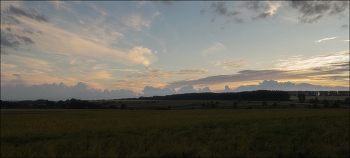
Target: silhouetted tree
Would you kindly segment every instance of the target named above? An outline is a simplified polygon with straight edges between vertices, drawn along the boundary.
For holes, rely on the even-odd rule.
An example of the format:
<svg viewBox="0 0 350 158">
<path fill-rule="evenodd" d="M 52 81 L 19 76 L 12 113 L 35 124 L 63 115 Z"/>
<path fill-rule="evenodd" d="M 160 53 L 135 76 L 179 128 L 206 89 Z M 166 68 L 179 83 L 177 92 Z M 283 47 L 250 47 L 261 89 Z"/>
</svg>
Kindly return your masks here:
<svg viewBox="0 0 350 158">
<path fill-rule="evenodd" d="M 329 104 L 329 100 L 324 99 L 322 102 L 322 103 L 324 106 L 324 108 L 329 108 L 330 102 Z"/>
<path fill-rule="evenodd" d="M 276 108 L 277 106 L 277 102 L 274 102 L 272 105 L 273 108 Z"/>
<path fill-rule="evenodd" d="M 318 104 L 317 103 L 313 103 L 312 108 L 316 109 L 319 108 L 320 108 Z"/>
<path fill-rule="evenodd" d="M 233 104 L 233 108 L 236 109 L 237 109 L 237 102 L 234 102 Z"/>
<path fill-rule="evenodd" d="M 122 104 L 121 107 L 121 109 L 127 109 L 127 105 L 126 104 Z"/>
<path fill-rule="evenodd" d="M 290 104 L 290 107 L 295 108 L 295 103 L 291 103 L 293 104 Z"/>
<path fill-rule="evenodd" d="M 242 101 L 242 98 L 240 94 L 237 98 L 237 101 L 240 102 Z"/>
<path fill-rule="evenodd" d="M 339 108 L 340 106 L 340 102 L 338 101 L 334 101 L 332 105 L 332 108 Z"/>
<path fill-rule="evenodd" d="M 305 101 L 305 94 L 303 93 L 299 93 L 298 96 L 299 102 L 302 103 Z"/>
<path fill-rule="evenodd" d="M 344 103 L 348 105 L 350 104 L 350 98 L 348 97 L 344 99 Z"/>
</svg>

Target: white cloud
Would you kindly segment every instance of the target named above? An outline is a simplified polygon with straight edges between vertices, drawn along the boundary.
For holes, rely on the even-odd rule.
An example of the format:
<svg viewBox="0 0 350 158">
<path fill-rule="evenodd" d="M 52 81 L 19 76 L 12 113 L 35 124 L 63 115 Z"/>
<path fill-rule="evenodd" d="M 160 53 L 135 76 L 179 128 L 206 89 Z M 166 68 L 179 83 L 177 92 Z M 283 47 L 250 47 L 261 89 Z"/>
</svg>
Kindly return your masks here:
<svg viewBox="0 0 350 158">
<path fill-rule="evenodd" d="M 149 28 L 154 20 L 159 14 L 160 16 L 160 12 L 156 11 L 149 16 L 149 18 L 145 18 L 143 17 L 139 14 L 134 13 L 123 17 L 122 20 L 124 24 L 128 26 L 133 28 L 138 31 L 141 31 L 143 27 Z"/>
<path fill-rule="evenodd" d="M 226 49 L 226 48 L 223 44 L 215 42 L 214 41 L 214 45 L 202 51 L 204 57 L 205 56 L 207 55 L 205 54 L 212 53 L 216 53 Z"/>
<path fill-rule="evenodd" d="M 290 70 L 305 70 L 315 68 L 326 68 L 333 67 L 338 64 L 350 63 L 349 62 L 349 50 L 346 51 L 336 52 L 326 55 L 320 55 L 314 56 L 307 58 L 303 58 L 301 55 L 292 57 L 291 58 L 279 59 L 279 63 L 276 64 L 277 69 Z"/>
<path fill-rule="evenodd" d="M 270 15 L 276 14 L 277 10 L 281 7 L 281 2 L 273 2 L 267 1 L 267 2 L 269 6 L 269 10 L 266 12 L 264 13 L 270 13 Z"/>
<path fill-rule="evenodd" d="M 76 56 L 82 56 L 116 62 L 128 65 L 142 64 L 146 66 L 157 60 L 157 56 L 153 55 L 150 49 L 137 46 L 127 52 L 119 48 L 109 46 L 107 43 L 98 39 L 94 40 L 90 38 L 83 35 L 63 30 L 50 23 L 41 23 L 34 20 L 29 19 L 21 17 L 17 17 L 22 23 L 34 29 L 34 28 L 43 32 L 45 35 L 28 35 L 35 43 L 35 45 L 23 45 L 23 49 L 32 49 L 41 52 L 46 53 L 57 54 L 61 54 L 69 56 L 75 55 Z"/>
<path fill-rule="evenodd" d="M 330 38 L 326 38 L 314 41 L 315 43 L 324 42 L 324 41 L 334 39 L 338 37 L 332 37 Z"/>
</svg>

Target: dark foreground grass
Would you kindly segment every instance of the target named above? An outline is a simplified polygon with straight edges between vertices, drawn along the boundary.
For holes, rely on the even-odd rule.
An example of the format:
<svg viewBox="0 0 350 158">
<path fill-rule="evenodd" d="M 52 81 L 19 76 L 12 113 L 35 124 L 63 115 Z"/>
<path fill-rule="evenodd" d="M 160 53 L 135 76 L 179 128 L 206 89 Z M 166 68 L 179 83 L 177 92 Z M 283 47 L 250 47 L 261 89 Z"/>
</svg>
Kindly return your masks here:
<svg viewBox="0 0 350 158">
<path fill-rule="evenodd" d="M 349 157 L 349 109 L 221 109 L 213 110 L 199 109 L 195 110 L 170 110 L 166 111 L 144 110 L 1 110 L 1 157 L 8 157 L 18 156 L 25 157 L 35 156 L 54 157 L 77 156 L 88 157 L 103 157 L 107 156 L 116 157 L 158 156 L 187 157 L 229 156 L 246 157 L 262 156 L 267 157 L 285 156 L 300 157 Z"/>
</svg>

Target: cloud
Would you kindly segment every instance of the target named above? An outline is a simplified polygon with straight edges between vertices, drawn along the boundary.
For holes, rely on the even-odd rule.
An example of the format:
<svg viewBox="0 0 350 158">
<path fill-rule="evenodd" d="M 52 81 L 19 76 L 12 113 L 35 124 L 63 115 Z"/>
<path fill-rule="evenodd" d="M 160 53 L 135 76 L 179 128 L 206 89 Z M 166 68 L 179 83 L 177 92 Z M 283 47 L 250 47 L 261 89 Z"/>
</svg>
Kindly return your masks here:
<svg viewBox="0 0 350 158">
<path fill-rule="evenodd" d="M 20 42 L 16 40 L 14 40 L 10 41 L 9 36 L 7 36 L 7 34 L 3 32 L 1 32 L 1 45 L 7 47 L 18 47 L 20 44 Z"/>
<path fill-rule="evenodd" d="M 175 3 L 175 1 L 171 1 L 165 0 L 167 1 L 162 1 L 162 5 L 163 4 L 167 6 L 173 6 Z"/>
<path fill-rule="evenodd" d="M 278 82 L 273 80 L 267 81 L 269 80 L 263 80 L 265 81 L 259 83 L 258 85 L 251 85 L 241 86 L 233 90 L 230 91 L 233 92 L 250 91 L 259 90 L 274 90 L 293 91 L 348 91 L 349 89 L 349 87 L 342 86 L 338 86 L 334 87 L 328 86 L 314 85 L 307 83 L 303 83 L 297 84 L 287 81 L 289 82 Z"/>
<path fill-rule="evenodd" d="M 22 79 L 20 74 L 13 74 L 14 77 L 15 75 L 17 79 L 20 80 Z"/>
<path fill-rule="evenodd" d="M 226 49 L 226 48 L 223 44 L 215 42 L 214 41 L 214 45 L 202 51 L 203 56 L 205 56 L 209 53 L 216 53 Z"/>
<path fill-rule="evenodd" d="M 211 85 L 227 83 L 232 82 L 255 81 L 260 80 L 287 80 L 303 79 L 314 80 L 327 81 L 332 76 L 342 76 L 349 73 L 349 51 L 344 51 L 342 52 L 335 52 L 330 54 L 324 55 L 320 55 L 311 57 L 305 59 L 300 56 L 284 59 L 280 59 L 278 64 L 276 64 L 276 69 L 266 70 L 244 70 L 240 71 L 236 74 L 228 75 L 219 75 L 202 78 L 191 80 L 182 80 L 168 83 L 167 88 L 176 88 L 184 86 L 193 85 Z M 344 82 L 344 79 L 339 81 Z"/>
<path fill-rule="evenodd" d="M 201 93 L 202 92 L 210 92 L 212 91 L 208 88 L 210 87 L 206 87 L 202 89 L 200 87 L 198 91 L 199 92 Z"/>
<path fill-rule="evenodd" d="M 11 25 L 11 33 L 1 33 L 1 45 L 10 48 L 15 48 L 28 49 L 42 53 L 70 56 L 83 56 L 87 58 L 101 59 L 102 60 L 115 62 L 127 65 L 134 65 L 141 64 L 147 67 L 148 66 L 157 60 L 157 58 L 150 49 L 141 46 L 133 45 L 126 47 L 125 45 L 120 47 L 116 43 L 125 36 L 121 31 L 134 31 L 136 29 L 141 30 L 150 27 L 155 17 L 161 14 L 157 11 L 152 11 L 145 17 L 135 13 L 128 15 L 132 18 L 123 19 L 128 16 L 112 17 L 119 22 L 104 23 L 105 18 L 108 14 L 104 13 L 103 11 L 99 12 L 102 15 L 98 18 L 92 18 L 83 15 L 79 17 L 86 23 L 83 26 L 56 18 L 55 17 L 51 23 L 42 22 L 46 20 L 44 19 L 39 20 L 42 14 L 35 9 L 30 8 L 26 9 L 19 4 L 13 5 L 2 6 L 2 8 L 7 8 L 7 11 L 2 11 L 2 16 L 14 16 L 22 24 Z M 9 23 L 1 23 L 2 28 L 10 27 Z M 91 7 L 93 11 L 97 9 L 99 11 L 103 9 Z M 76 12 L 67 10 L 71 14 L 77 14 Z M 132 29 L 123 28 L 123 25 L 127 26 Z M 60 26 L 64 25 L 65 29 L 60 28 Z M 58 7 L 62 7 L 61 2 Z"/>
<path fill-rule="evenodd" d="M 151 25 L 154 19 L 159 15 L 160 15 L 160 12 L 156 11 L 149 15 L 150 18 L 145 18 L 140 15 L 141 14 L 136 14 L 136 13 L 125 16 L 122 20 L 123 20 L 124 24 L 128 26 L 133 28 L 138 31 L 141 31 L 143 27 L 149 28 Z"/>
<path fill-rule="evenodd" d="M 342 29 L 348 29 L 348 25 L 345 24 L 340 27 Z"/>
<path fill-rule="evenodd" d="M 228 11 L 226 4 L 228 3 L 225 2 L 213 2 L 211 6 L 211 9 L 215 9 L 213 10 L 220 15 L 229 16 L 233 16 L 241 14 L 238 12 Z"/>
<path fill-rule="evenodd" d="M 341 66 L 347 66 L 345 65 L 340 65 L 343 64 L 348 64 L 349 62 L 349 51 L 342 51 L 340 52 L 335 52 L 328 54 L 324 55 L 320 55 L 309 57 L 296 56 L 289 58 L 281 59 L 277 60 L 280 62 L 275 65 L 278 69 L 289 70 L 306 70 L 318 68 L 323 69 L 329 69 L 338 68 Z"/>
<path fill-rule="evenodd" d="M 225 61 L 220 62 L 222 61 L 210 62 L 210 63 L 214 65 L 222 65 L 223 68 L 227 70 L 234 69 L 241 69 L 246 67 L 247 66 L 249 65 L 247 64 L 246 64 L 244 60 L 239 60 L 233 61 L 223 60 Z"/>
<path fill-rule="evenodd" d="M 11 32 L 11 28 L 9 27 L 5 29 L 8 30 L 10 32 Z"/>
<path fill-rule="evenodd" d="M 305 17 L 307 16 L 303 16 L 296 18 L 298 19 L 300 23 L 311 23 L 309 24 L 314 23 L 315 23 L 323 17 L 323 15 L 318 15 L 318 16 L 311 18 Z"/>
<path fill-rule="evenodd" d="M 199 12 L 202 14 L 204 14 L 206 11 L 206 9 L 203 9 Z"/>
<path fill-rule="evenodd" d="M 197 91 L 195 90 L 194 89 L 192 85 L 188 85 L 190 86 L 185 86 L 180 88 L 178 91 L 178 93 L 194 93 Z"/>
<path fill-rule="evenodd" d="M 267 13 L 262 13 L 256 17 L 251 18 L 254 20 L 268 17 L 271 13 L 269 12 L 265 12 Z"/>
<path fill-rule="evenodd" d="M 162 78 L 166 79 L 170 78 L 174 76 L 183 75 L 190 76 L 203 74 L 208 73 L 208 70 L 200 69 L 202 70 L 191 70 L 187 69 L 187 70 L 174 71 L 166 72 L 162 72 L 162 68 L 152 67 L 154 68 L 148 68 L 144 73 L 142 72 L 137 72 L 127 75 L 127 77 L 134 77 L 148 79 L 157 79 Z"/>
<path fill-rule="evenodd" d="M 6 85 L 1 85 L 1 100 L 32 100 L 41 99 L 56 100 L 54 101 L 60 100 L 64 100 L 72 98 L 81 99 L 111 99 L 126 98 L 130 98 L 137 97 L 136 93 L 130 90 L 123 90 L 125 89 L 117 90 L 112 90 L 110 91 L 106 89 L 103 91 L 96 89 L 92 88 L 88 85 L 84 83 L 80 82 L 73 86 L 67 86 L 62 82 L 59 84 L 54 83 L 52 84 L 45 84 L 28 86 L 23 84 L 17 84 L 16 86 Z"/>
<path fill-rule="evenodd" d="M 316 43 L 323 42 L 327 40 L 329 40 L 337 38 L 338 37 L 333 37 L 329 38 L 325 38 L 320 40 L 313 41 Z"/>
<path fill-rule="evenodd" d="M 325 15 L 333 16 L 334 15 L 338 15 L 344 13 L 347 9 L 348 11 L 349 2 L 347 1 L 331 1 L 333 2 L 327 1 L 291 1 L 290 0 L 289 5 L 292 9 L 297 9 L 301 14 L 302 12 L 302 16 L 298 17 L 300 23 L 314 23 L 321 19 Z"/>
<path fill-rule="evenodd" d="M 159 88 L 161 87 L 155 88 L 151 86 L 146 86 L 142 92 L 143 92 L 143 96 L 145 97 L 156 96 L 162 96 L 176 94 L 176 91 L 174 89 L 166 88 Z"/>
<path fill-rule="evenodd" d="M 192 75 L 205 74 L 209 72 L 210 71 L 202 69 L 200 70 L 190 70 L 186 69 L 188 70 L 181 70 L 175 73 L 177 75 Z"/>
<path fill-rule="evenodd" d="M 52 64 L 50 64 L 47 62 L 43 60 L 31 58 L 19 56 L 13 55 L 9 55 L 4 58 L 8 61 L 14 62 L 18 64 L 18 65 L 22 65 L 24 67 L 28 68 L 28 67 L 33 69 L 35 70 L 39 70 L 47 72 L 51 72 L 52 70 L 51 68 Z M 4 60 L 3 58 L 2 60 Z"/>
<path fill-rule="evenodd" d="M 27 44 L 34 44 L 34 40 L 33 42 L 30 38 L 26 37 L 21 37 L 22 40 Z"/>
<path fill-rule="evenodd" d="M 148 67 L 150 63 L 151 63 L 157 60 L 157 57 L 153 55 L 150 49 L 141 47 L 135 47 L 131 50 L 129 50 L 128 55 L 128 59 L 132 61 L 134 63 L 141 64 L 141 62 L 144 66 Z"/>
<path fill-rule="evenodd" d="M 172 89 L 168 88 L 159 88 L 161 87 L 155 88 L 151 86 L 146 86 L 142 92 L 143 92 L 143 96 L 147 97 L 154 96 L 161 96 L 185 93 L 201 93 L 210 92 L 212 91 L 208 88 L 210 87 L 200 88 L 199 87 L 198 91 L 193 88 L 193 86 L 189 85 L 191 86 L 187 86 L 181 87 L 177 92 L 173 87 Z"/>
<path fill-rule="evenodd" d="M 96 71 L 88 73 L 85 78 L 88 79 L 113 79 L 111 76 L 111 75 L 108 71 L 104 70 L 100 71 Z"/>
<path fill-rule="evenodd" d="M 44 15 L 39 13 L 35 10 L 26 10 L 23 8 L 17 8 L 12 5 L 10 5 L 9 10 L 9 12 L 13 14 L 13 15 L 20 16 L 24 16 L 28 18 L 34 19 L 39 22 L 49 22 L 49 21 Z"/>
<path fill-rule="evenodd" d="M 248 1 L 250 2 L 246 2 L 242 5 L 246 8 L 250 10 L 254 10 L 255 12 L 264 11 L 265 11 L 271 8 L 270 7 L 268 4 L 262 4 L 261 2 L 257 1 Z"/>
<path fill-rule="evenodd" d="M 257 5 L 260 3 L 257 0 L 256 2 L 252 2 L 254 5 L 250 7 L 252 8 L 256 11 L 262 10 L 265 12 L 263 12 L 257 16 L 252 18 L 254 20 L 267 18 L 269 16 L 275 15 L 277 11 L 277 10 L 281 8 L 281 2 L 273 2 L 267 1 L 266 3 L 268 4 L 264 5 L 260 5 L 262 6 Z M 249 2 L 248 3 L 249 5 Z"/>
</svg>

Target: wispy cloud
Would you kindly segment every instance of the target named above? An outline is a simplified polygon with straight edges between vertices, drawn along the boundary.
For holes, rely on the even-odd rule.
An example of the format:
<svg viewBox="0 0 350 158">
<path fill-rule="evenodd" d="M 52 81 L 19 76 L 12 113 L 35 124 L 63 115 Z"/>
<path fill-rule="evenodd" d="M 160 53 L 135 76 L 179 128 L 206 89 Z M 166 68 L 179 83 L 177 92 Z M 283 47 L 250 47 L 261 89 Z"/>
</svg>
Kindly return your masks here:
<svg viewBox="0 0 350 158">
<path fill-rule="evenodd" d="M 306 70 L 318 68 L 333 68 L 340 64 L 345 64 L 349 62 L 349 50 L 346 51 L 336 52 L 325 55 L 320 55 L 309 57 L 295 56 L 290 58 L 280 59 L 279 59 L 277 64 L 275 65 L 277 69 L 290 70 Z"/>
<path fill-rule="evenodd" d="M 327 40 L 330 40 L 338 38 L 336 37 L 333 37 L 329 38 L 324 38 L 319 40 L 313 41 L 316 43 L 323 42 Z"/>
<path fill-rule="evenodd" d="M 216 53 L 226 49 L 226 48 L 223 44 L 215 42 L 213 43 L 215 44 L 210 47 L 202 51 L 203 56 L 205 56 L 209 53 Z"/>
<path fill-rule="evenodd" d="M 133 77 L 147 79 L 161 79 L 159 78 L 167 79 L 171 78 L 171 77 L 184 75 L 185 76 L 193 76 L 198 75 L 205 74 L 209 72 L 210 71 L 202 69 L 200 70 L 190 70 L 190 69 L 175 71 L 165 72 L 161 71 L 164 69 L 160 68 L 154 67 L 152 68 L 148 68 L 147 71 L 143 72 L 134 72 L 131 74 L 127 75 L 127 77 Z"/>
<path fill-rule="evenodd" d="M 236 69 L 242 69 L 246 67 L 247 66 L 248 66 L 244 60 L 240 60 L 232 61 L 225 60 L 223 61 L 210 62 L 211 64 L 216 65 L 222 65 L 223 68 L 227 70 Z"/>
</svg>

